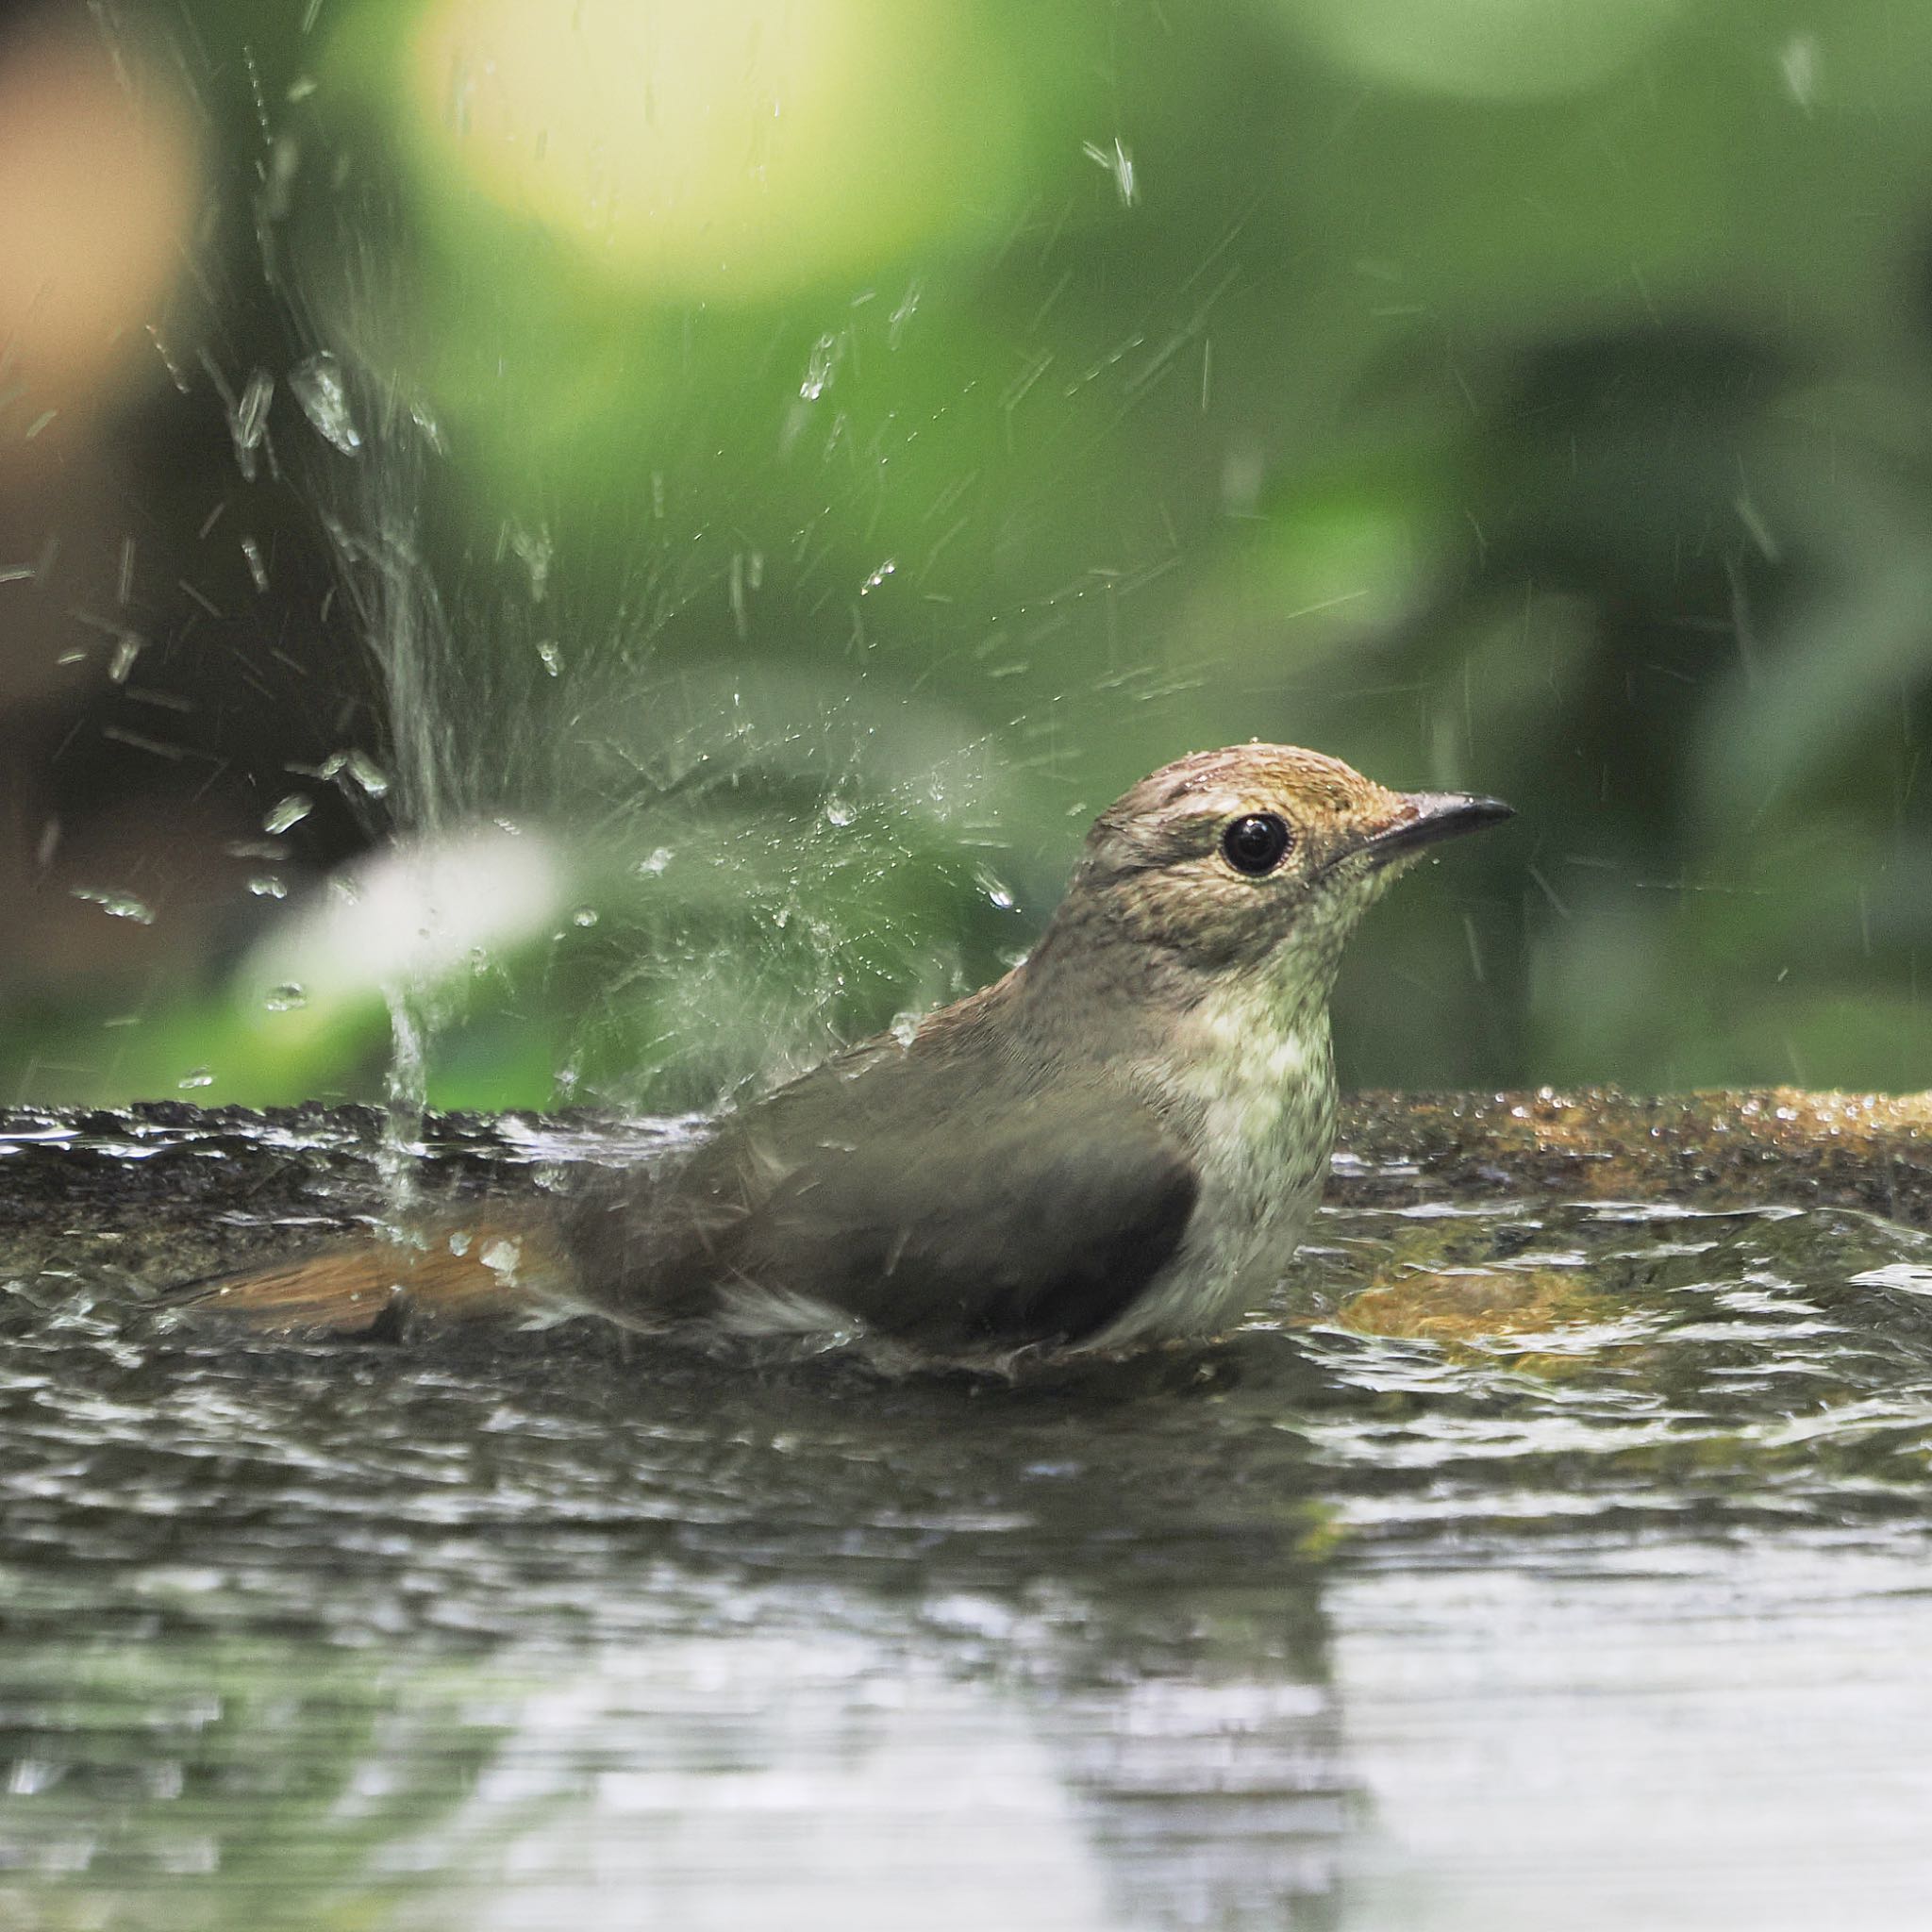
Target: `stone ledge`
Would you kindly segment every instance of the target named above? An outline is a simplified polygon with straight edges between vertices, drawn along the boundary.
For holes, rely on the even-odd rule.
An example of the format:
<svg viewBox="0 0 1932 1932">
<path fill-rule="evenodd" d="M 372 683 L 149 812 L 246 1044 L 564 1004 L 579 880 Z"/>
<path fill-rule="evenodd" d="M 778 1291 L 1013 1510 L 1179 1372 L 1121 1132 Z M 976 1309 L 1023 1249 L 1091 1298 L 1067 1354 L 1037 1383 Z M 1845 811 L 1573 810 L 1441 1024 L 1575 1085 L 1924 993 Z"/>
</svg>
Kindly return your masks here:
<svg viewBox="0 0 1932 1932">
<path fill-rule="evenodd" d="M 1932 1093 L 1894 1096 L 1767 1089 L 1638 1098 L 1606 1088 L 1509 1093 L 1362 1094 L 1343 1105 L 1333 1199 L 1378 1205 L 1405 1188 L 1490 1197 L 1515 1191 L 1557 1190 L 1576 1197 L 1644 1199 L 1690 1196 L 1705 1205 L 1842 1205 L 1867 1209 L 1922 1227 L 1932 1227 Z"/>
</svg>

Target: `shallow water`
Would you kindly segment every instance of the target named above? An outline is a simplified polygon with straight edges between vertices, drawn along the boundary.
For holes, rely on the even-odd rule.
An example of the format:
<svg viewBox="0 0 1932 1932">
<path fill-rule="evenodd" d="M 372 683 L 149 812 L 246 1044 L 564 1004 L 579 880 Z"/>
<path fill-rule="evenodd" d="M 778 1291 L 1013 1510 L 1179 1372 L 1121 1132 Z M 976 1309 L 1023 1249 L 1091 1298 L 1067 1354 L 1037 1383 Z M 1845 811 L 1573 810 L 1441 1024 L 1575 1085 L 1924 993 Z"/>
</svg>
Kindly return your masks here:
<svg viewBox="0 0 1932 1932">
<path fill-rule="evenodd" d="M 323 1116 L 270 1126 L 45 1125 L 1 1145 L 0 1170 L 48 1176 L 38 1234 L 13 1217 L 0 1235 L 0 1926 L 881 1927 L 1765 1928 L 1923 1928 L 1932 1893 L 1932 1239 L 1851 1209 L 1724 1211 L 1539 1198 L 1330 1209 L 1274 1311 L 1219 1347 L 1005 1383 L 944 1374 L 890 1381 L 856 1358 L 712 1357 L 587 1327 L 291 1347 L 187 1327 L 142 1305 L 145 1286 L 371 1203 L 367 1141 Z M 450 1138 L 427 1183 L 509 1185 L 611 1146 L 594 1134 L 513 1128 Z"/>
</svg>

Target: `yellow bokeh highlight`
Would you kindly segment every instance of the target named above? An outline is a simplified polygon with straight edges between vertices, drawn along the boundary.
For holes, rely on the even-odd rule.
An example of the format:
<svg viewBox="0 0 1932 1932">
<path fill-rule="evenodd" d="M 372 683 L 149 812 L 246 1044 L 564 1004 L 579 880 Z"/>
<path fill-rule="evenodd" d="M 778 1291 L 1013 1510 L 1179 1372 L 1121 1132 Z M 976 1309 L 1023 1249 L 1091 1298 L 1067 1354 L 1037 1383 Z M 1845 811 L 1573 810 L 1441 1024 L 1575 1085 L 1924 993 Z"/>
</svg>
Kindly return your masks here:
<svg viewBox="0 0 1932 1932">
<path fill-rule="evenodd" d="M 409 77 L 416 121 L 431 158 L 498 207 L 574 243 L 608 273 L 676 299 L 760 300 L 880 264 L 921 245 L 963 240 L 1006 216 L 1020 160 L 1020 115 L 971 13 L 942 0 L 442 0 L 426 13 L 411 42 Z"/>
</svg>

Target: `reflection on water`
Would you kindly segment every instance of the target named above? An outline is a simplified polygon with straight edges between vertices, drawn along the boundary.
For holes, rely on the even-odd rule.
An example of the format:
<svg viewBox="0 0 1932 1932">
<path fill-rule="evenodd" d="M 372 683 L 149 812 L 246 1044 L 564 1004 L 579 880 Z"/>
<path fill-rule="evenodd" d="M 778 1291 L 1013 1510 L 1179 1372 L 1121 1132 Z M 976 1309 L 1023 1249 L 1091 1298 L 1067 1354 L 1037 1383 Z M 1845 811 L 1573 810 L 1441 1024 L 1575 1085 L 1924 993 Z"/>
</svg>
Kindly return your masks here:
<svg viewBox="0 0 1932 1932">
<path fill-rule="evenodd" d="M 1921 1926 L 1932 1884 L 1932 1240 L 1858 1214 L 1525 1201 L 1330 1211 L 1275 1314 L 1215 1349 L 1005 1385 L 945 1375 L 892 1383 L 856 1360 L 712 1359 L 583 1327 L 364 1345 L 269 1346 L 140 1314 L 141 1281 L 283 1223 L 336 1214 L 368 1184 L 362 1141 L 317 1123 L 13 1141 L 0 1171 L 58 1205 L 1 1236 L 0 1926 L 541 1926 L 1137 1927 Z M 451 1147 L 446 1175 L 464 1185 L 606 1150 L 561 1131 Z"/>
</svg>

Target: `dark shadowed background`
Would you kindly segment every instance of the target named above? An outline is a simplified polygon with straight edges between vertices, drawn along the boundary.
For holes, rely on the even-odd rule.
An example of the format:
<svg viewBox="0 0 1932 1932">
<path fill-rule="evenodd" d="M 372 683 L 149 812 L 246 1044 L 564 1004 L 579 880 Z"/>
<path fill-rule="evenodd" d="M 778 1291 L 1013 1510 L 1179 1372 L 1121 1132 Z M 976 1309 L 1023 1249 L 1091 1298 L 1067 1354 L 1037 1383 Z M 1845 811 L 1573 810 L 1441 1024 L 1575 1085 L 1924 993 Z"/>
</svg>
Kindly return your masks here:
<svg viewBox="0 0 1932 1932">
<path fill-rule="evenodd" d="M 268 1100 L 380 1092 L 393 1058 L 444 1105 L 708 1105 L 741 1079 L 991 975 L 1038 931 L 1089 815 L 1142 771 L 1188 749 L 1258 735 L 1332 749 L 1388 783 L 1497 791 L 1522 810 L 1509 832 L 1456 851 L 1379 910 L 1346 969 L 1338 1029 L 1351 1084 L 1932 1085 L 1932 8 L 1771 0 L 105 0 L 0 15 L 0 1098 Z"/>
</svg>

